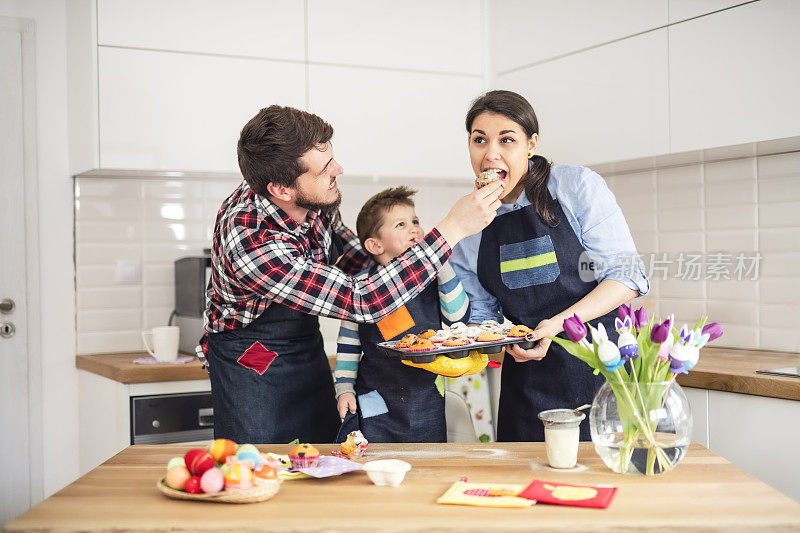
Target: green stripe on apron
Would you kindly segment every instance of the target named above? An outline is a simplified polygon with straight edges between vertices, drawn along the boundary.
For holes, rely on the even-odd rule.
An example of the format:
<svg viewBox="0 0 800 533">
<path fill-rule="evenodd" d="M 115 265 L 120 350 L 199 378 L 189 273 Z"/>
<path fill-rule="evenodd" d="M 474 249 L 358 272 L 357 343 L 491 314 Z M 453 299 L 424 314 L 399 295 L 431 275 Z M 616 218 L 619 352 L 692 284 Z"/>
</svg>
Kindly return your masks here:
<svg viewBox="0 0 800 533">
<path fill-rule="evenodd" d="M 501 262 L 500 267 L 501 273 L 516 271 L 538 267 L 558 262 L 554 251 L 530 257 Z"/>
</svg>

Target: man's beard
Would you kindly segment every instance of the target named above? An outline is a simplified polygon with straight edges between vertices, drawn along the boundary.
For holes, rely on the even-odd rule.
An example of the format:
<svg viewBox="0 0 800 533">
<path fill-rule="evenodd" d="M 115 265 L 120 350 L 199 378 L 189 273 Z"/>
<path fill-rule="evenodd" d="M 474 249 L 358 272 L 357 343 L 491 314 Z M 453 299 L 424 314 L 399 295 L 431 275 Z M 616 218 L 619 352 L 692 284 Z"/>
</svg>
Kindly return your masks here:
<svg viewBox="0 0 800 533">
<path fill-rule="evenodd" d="M 311 200 L 299 191 L 294 202 L 298 207 L 312 211 L 321 210 L 329 213 L 333 213 L 339 208 L 342 199 L 341 192 L 337 190 L 337 197 L 334 201 L 327 203 L 322 203 Z"/>
</svg>

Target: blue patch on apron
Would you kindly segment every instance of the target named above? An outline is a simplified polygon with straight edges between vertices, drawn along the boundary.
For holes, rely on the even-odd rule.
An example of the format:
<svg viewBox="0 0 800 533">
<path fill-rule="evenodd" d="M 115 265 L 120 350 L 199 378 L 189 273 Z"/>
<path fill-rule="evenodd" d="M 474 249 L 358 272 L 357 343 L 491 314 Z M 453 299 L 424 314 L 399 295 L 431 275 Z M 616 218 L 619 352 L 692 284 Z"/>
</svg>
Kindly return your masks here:
<svg viewBox="0 0 800 533">
<path fill-rule="evenodd" d="M 388 409 L 384 400 L 377 390 L 372 391 L 358 396 L 358 404 L 361 412 L 362 418 L 368 418 L 388 413 Z"/>
<path fill-rule="evenodd" d="M 499 252 L 501 280 L 510 289 L 517 289 L 554 282 L 558 278 L 560 271 L 552 241 L 549 235 L 536 238 L 521 242 L 501 245 Z"/>
</svg>

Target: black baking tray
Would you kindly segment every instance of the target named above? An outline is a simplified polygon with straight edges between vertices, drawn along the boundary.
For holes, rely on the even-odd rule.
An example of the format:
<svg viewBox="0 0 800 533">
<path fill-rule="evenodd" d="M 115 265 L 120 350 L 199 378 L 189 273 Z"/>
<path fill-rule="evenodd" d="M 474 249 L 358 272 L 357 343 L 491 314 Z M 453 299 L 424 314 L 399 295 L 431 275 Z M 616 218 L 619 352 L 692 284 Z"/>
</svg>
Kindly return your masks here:
<svg viewBox="0 0 800 533">
<path fill-rule="evenodd" d="M 501 340 L 482 342 L 472 342 L 468 345 L 455 347 L 437 345 L 438 347 L 432 350 L 421 352 L 410 351 L 401 348 L 395 350 L 394 345 L 399 341 L 388 341 L 377 344 L 386 354 L 392 357 L 396 357 L 416 363 L 427 363 L 432 362 L 440 355 L 446 355 L 451 358 L 456 359 L 467 357 L 470 351 L 477 350 L 488 355 L 494 355 L 502 352 L 504 346 L 511 344 L 517 344 L 524 349 L 531 349 L 537 342 L 528 340 L 522 337 L 508 337 Z"/>
</svg>

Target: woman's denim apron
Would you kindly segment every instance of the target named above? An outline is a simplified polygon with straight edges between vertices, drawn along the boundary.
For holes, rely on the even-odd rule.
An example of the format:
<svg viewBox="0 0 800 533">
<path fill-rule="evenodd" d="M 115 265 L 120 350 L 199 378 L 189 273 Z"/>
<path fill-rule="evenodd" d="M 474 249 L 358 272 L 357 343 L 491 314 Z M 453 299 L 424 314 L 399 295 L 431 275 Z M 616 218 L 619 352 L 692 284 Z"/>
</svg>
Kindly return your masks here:
<svg viewBox="0 0 800 533">
<path fill-rule="evenodd" d="M 436 388 L 436 374 L 402 364 L 398 357 L 391 357 L 377 347 L 378 343 L 398 338 L 406 333 L 418 333 L 428 329 L 437 329 L 441 328 L 438 285 L 434 280 L 420 294 L 397 311 L 377 324 L 359 324 L 358 331 L 363 353 L 358 368 L 355 390 L 358 401 L 358 415 L 361 431 L 369 442 L 445 442 L 447 438 L 444 397 Z M 401 332 L 385 340 L 382 330 L 395 332 L 407 325 Z M 342 429 L 352 430 L 351 420 L 346 419 Z M 402 317 L 412 320 L 397 327 Z M 340 431 L 338 441 L 347 437 L 345 431 Z"/>
<path fill-rule="evenodd" d="M 597 281 L 584 282 L 579 275 L 579 260 L 584 250 L 558 202 L 552 199 L 550 206 L 556 218 L 555 228 L 550 226 L 537 214 L 533 205 L 499 216 L 483 231 L 478 255 L 477 270 L 479 281 L 486 290 L 498 299 L 505 316 L 514 322 L 534 328 L 543 320 L 548 319 L 570 307 L 597 286 Z M 506 352 L 502 368 L 497 433 L 498 441 L 544 441 L 544 428 L 537 415 L 540 411 L 556 408 L 574 408 L 590 402 L 604 381 L 602 376 L 595 376 L 591 368 L 553 342 L 542 361 L 517 362 Z M 594 325 L 601 321 L 615 341 L 613 322 L 615 311 L 589 322 Z M 590 440 L 588 420 L 584 420 L 580 428 L 580 440 Z"/>
</svg>

